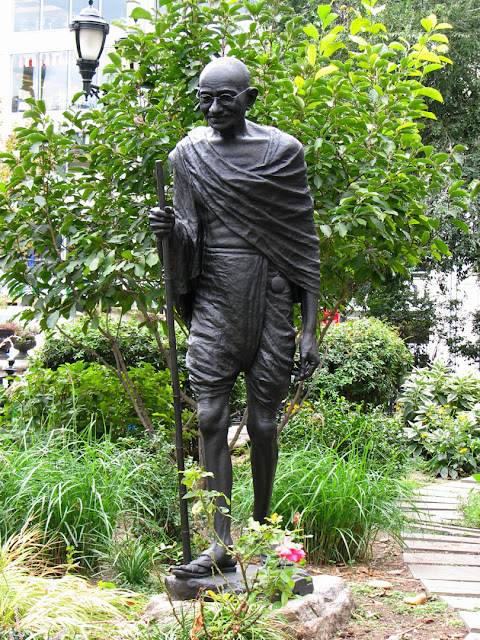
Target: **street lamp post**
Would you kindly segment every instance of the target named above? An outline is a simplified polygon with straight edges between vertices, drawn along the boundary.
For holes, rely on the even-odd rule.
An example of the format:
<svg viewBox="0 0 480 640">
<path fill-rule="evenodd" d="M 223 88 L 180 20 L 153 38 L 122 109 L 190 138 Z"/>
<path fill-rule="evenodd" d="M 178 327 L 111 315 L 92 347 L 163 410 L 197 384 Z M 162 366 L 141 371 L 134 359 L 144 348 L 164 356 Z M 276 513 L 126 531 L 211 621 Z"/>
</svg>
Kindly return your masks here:
<svg viewBox="0 0 480 640">
<path fill-rule="evenodd" d="M 99 63 L 99 59 L 104 47 L 106 37 L 109 31 L 109 25 L 93 6 L 93 0 L 89 0 L 89 6 L 84 8 L 74 20 L 70 26 L 70 31 L 75 31 L 77 54 L 79 55 L 77 62 L 83 81 L 83 85 L 87 99 L 89 95 L 94 95 L 98 97 L 100 89 L 91 82 Z"/>
</svg>

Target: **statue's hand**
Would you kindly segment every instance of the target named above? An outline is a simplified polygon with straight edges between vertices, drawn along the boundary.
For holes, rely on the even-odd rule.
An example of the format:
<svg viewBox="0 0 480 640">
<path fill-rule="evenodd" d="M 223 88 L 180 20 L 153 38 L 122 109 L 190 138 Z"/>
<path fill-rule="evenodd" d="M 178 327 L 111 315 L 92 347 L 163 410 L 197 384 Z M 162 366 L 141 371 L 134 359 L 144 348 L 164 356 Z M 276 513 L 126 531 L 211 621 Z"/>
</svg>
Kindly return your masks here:
<svg viewBox="0 0 480 640">
<path fill-rule="evenodd" d="M 319 352 L 317 343 L 316 334 L 312 332 L 313 333 L 305 333 L 301 336 L 299 345 L 300 357 L 300 365 L 294 379 L 298 381 L 304 380 L 310 377 L 318 366 L 320 362 Z"/>
<path fill-rule="evenodd" d="M 151 208 L 148 215 L 151 228 L 157 237 L 157 238 L 161 239 L 169 235 L 173 230 L 175 222 L 175 216 L 173 208 L 167 205 L 164 210 L 158 207 Z"/>
</svg>

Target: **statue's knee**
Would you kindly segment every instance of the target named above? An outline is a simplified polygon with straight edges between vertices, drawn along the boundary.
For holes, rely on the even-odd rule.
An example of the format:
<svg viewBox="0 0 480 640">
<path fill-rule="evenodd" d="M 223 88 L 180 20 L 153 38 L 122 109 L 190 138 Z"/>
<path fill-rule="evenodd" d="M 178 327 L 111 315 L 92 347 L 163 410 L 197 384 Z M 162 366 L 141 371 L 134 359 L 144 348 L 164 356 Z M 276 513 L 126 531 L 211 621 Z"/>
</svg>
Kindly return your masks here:
<svg viewBox="0 0 480 640">
<path fill-rule="evenodd" d="M 277 438 L 277 431 L 275 421 L 271 420 L 261 420 L 249 425 L 248 430 L 251 441 L 257 443 L 268 444 L 276 442 Z"/>
<path fill-rule="evenodd" d="M 228 427 L 229 412 L 228 399 L 227 400 L 226 407 L 221 398 L 213 398 L 198 402 L 197 412 L 198 416 L 198 425 L 201 432 L 204 437 L 217 432 L 224 427 Z"/>
</svg>

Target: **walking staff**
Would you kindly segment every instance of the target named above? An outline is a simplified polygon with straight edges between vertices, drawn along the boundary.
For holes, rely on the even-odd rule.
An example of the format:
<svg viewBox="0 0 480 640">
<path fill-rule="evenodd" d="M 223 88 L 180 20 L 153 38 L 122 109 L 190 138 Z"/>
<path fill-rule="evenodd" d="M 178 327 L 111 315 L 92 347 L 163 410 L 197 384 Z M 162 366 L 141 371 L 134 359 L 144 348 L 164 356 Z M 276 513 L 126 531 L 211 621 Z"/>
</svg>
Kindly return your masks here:
<svg viewBox="0 0 480 640">
<path fill-rule="evenodd" d="M 187 503 L 184 497 L 186 493 L 186 486 L 182 483 L 184 471 L 184 462 L 181 405 L 175 330 L 175 321 L 172 288 L 172 281 L 170 261 L 170 250 L 169 239 L 166 235 L 162 240 L 165 291 L 166 295 L 166 313 L 170 355 L 171 362 L 170 367 L 173 396 L 175 430 L 176 456 L 178 472 L 180 507 L 182 547 L 184 562 L 188 564 L 191 560 L 191 550 Z M 163 170 L 162 160 L 157 160 L 155 164 L 157 184 L 158 203 L 161 210 L 165 209 L 165 200 Z"/>
</svg>

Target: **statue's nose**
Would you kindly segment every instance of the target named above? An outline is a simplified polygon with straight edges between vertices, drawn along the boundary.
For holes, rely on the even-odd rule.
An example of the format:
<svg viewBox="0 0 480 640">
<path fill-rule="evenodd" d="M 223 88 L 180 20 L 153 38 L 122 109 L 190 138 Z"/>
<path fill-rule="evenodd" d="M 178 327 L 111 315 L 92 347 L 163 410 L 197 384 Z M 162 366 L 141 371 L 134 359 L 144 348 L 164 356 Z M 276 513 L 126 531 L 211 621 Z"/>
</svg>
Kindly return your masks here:
<svg viewBox="0 0 480 640">
<path fill-rule="evenodd" d="M 209 114 L 214 114 L 219 112 L 222 110 L 222 106 L 218 99 L 218 97 L 213 97 L 212 103 L 209 109 Z"/>
</svg>

